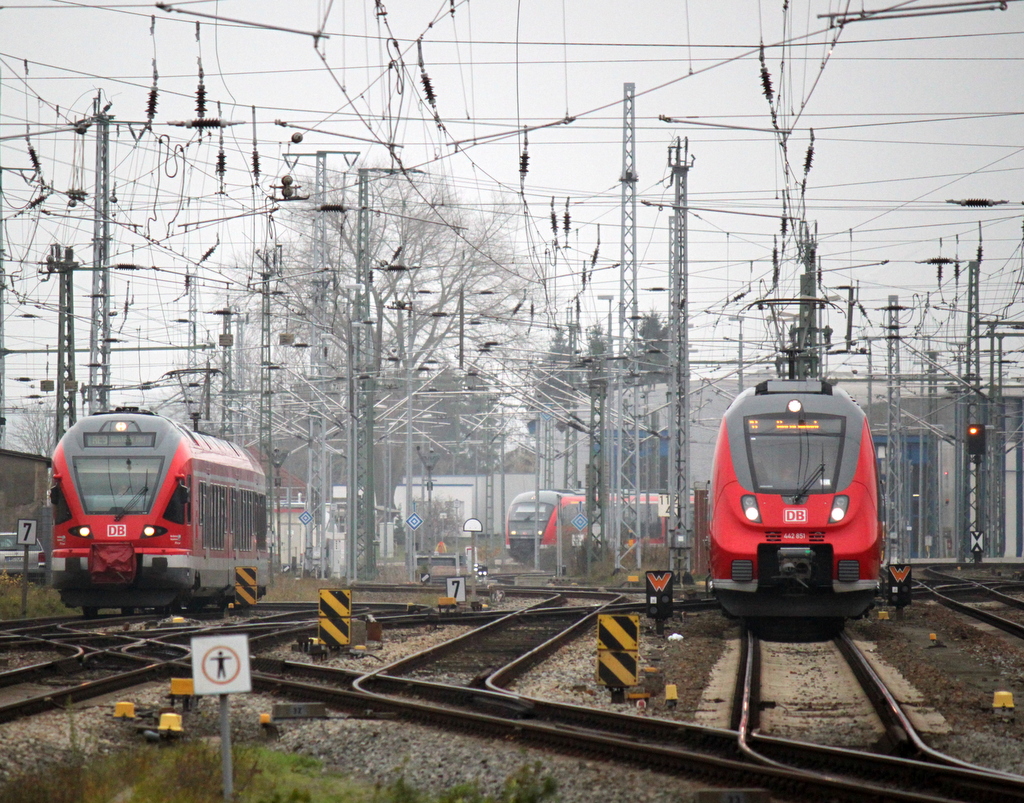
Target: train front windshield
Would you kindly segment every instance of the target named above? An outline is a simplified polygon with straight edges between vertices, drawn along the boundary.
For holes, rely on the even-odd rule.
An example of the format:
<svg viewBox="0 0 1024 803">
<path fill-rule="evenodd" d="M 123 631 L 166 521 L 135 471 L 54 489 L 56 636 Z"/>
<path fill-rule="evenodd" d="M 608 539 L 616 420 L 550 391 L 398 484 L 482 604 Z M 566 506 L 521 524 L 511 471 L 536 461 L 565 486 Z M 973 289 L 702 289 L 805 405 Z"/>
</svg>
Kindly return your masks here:
<svg viewBox="0 0 1024 803">
<path fill-rule="evenodd" d="M 116 456 L 96 457 L 74 457 L 73 464 L 76 486 L 86 514 L 114 514 L 120 516 L 131 513 L 147 513 L 151 510 L 162 475 L 163 457 Z"/>
<path fill-rule="evenodd" d="M 845 432 L 845 417 L 821 415 L 812 418 L 786 413 L 745 417 L 744 422 L 746 444 L 756 492 L 789 495 L 834 493 L 840 470 Z"/>
<path fill-rule="evenodd" d="M 509 515 L 510 525 L 513 529 L 520 528 L 537 527 L 542 531 L 555 507 L 551 504 L 543 503 L 538 504 L 532 501 L 514 504 Z"/>
</svg>

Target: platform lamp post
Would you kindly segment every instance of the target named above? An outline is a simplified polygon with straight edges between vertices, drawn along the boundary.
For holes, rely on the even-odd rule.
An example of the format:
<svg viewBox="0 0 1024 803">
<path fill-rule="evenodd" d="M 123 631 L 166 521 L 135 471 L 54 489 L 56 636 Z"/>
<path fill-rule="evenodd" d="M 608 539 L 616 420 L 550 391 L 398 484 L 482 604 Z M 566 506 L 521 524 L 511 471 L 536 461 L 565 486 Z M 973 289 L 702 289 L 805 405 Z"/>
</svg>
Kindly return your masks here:
<svg viewBox="0 0 1024 803">
<path fill-rule="evenodd" d="M 463 532 L 469 533 L 471 538 L 471 559 L 469 568 L 470 576 L 470 586 L 472 599 L 476 599 L 477 577 L 477 534 L 483 532 L 483 525 L 477 518 L 469 518 L 464 523 L 463 528 Z"/>
</svg>

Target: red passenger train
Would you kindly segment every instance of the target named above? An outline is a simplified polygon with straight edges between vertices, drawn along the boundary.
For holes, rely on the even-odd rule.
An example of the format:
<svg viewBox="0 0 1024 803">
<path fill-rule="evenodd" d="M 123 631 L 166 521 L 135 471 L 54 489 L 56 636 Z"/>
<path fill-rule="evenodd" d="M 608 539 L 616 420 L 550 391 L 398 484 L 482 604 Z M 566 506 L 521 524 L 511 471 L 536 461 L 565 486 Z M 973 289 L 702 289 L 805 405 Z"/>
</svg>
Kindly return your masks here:
<svg viewBox="0 0 1024 803">
<path fill-rule="evenodd" d="M 712 473 L 710 532 L 711 588 L 728 614 L 753 620 L 800 617 L 840 623 L 846 618 L 862 616 L 872 605 L 878 584 L 883 545 L 875 451 L 866 416 L 846 392 L 820 380 L 769 380 L 739 394 L 726 412 L 719 432 Z"/>
<path fill-rule="evenodd" d="M 68 607 L 81 607 L 88 618 L 102 608 L 117 608 L 128 614 L 141 607 L 168 612 L 182 608 L 197 609 L 207 605 L 225 607 L 234 596 L 235 566 L 256 566 L 258 580 L 266 577 L 268 568 L 265 474 L 250 454 L 232 443 L 197 432 L 166 418 L 131 407 L 92 415 L 73 425 L 60 441 L 53 455 L 53 485 L 50 493 L 54 520 L 52 583 Z"/>
<path fill-rule="evenodd" d="M 506 521 L 506 544 L 513 559 L 525 565 L 533 565 L 535 549 L 540 561 L 538 568 L 554 569 L 557 540 L 560 527 L 563 547 L 567 552 L 570 547 L 580 547 L 588 530 L 587 524 L 579 529 L 574 521 L 580 514 L 586 515 L 586 492 L 581 490 L 540 490 L 539 499 L 533 490 L 516 495 L 509 506 Z M 641 493 L 639 497 L 639 531 L 644 544 L 665 544 L 666 519 L 658 517 L 658 495 Z"/>
</svg>

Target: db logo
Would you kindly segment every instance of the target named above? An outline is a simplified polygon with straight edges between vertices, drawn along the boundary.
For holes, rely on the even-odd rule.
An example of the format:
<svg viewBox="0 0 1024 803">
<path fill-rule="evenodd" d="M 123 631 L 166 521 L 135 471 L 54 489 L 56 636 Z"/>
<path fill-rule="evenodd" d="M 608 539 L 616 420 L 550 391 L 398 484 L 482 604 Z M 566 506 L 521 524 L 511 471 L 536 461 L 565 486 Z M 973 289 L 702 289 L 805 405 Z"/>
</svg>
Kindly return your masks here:
<svg viewBox="0 0 1024 803">
<path fill-rule="evenodd" d="M 783 510 L 784 516 L 784 522 L 789 523 L 805 523 L 807 520 L 807 510 L 802 508 L 787 508 Z"/>
<path fill-rule="evenodd" d="M 108 524 L 107 529 L 107 537 L 127 537 L 127 524 Z"/>
</svg>

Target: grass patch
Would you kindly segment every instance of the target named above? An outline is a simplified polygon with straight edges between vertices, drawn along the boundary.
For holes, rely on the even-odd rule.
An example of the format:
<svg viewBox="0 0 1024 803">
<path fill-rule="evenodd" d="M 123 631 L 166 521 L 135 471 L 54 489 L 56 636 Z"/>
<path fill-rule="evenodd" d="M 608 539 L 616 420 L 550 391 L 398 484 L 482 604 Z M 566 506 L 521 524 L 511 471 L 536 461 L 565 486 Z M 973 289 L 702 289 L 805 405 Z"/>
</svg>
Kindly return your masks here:
<svg viewBox="0 0 1024 803">
<path fill-rule="evenodd" d="M 27 617 L 34 618 L 53 616 L 67 616 L 72 611 L 60 601 L 58 592 L 50 587 L 29 583 L 27 591 Z M 4 570 L 0 575 L 0 619 L 5 620 L 21 618 L 22 600 L 22 580 L 20 576 L 8 575 Z"/>
<path fill-rule="evenodd" d="M 7 803 L 197 803 L 218 803 L 223 800 L 219 748 L 204 742 L 183 742 L 168 746 L 140 748 L 92 759 L 88 764 L 60 765 L 38 776 L 16 779 L 0 787 L 0 799 Z M 539 764 L 523 766 L 507 779 L 497 796 L 484 795 L 475 785 L 459 785 L 437 796 L 422 792 L 401 778 L 386 784 L 374 785 L 337 774 L 324 773 L 322 762 L 306 756 L 275 752 L 262 748 L 236 748 L 233 757 L 235 803 L 544 803 L 557 801 L 556 781 L 543 773 Z"/>
</svg>

